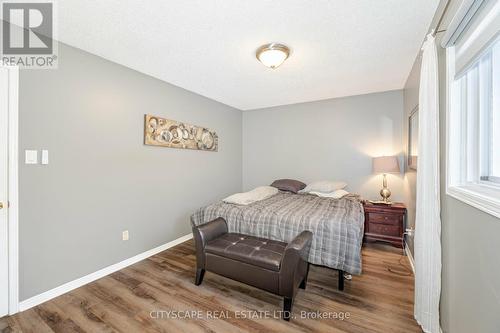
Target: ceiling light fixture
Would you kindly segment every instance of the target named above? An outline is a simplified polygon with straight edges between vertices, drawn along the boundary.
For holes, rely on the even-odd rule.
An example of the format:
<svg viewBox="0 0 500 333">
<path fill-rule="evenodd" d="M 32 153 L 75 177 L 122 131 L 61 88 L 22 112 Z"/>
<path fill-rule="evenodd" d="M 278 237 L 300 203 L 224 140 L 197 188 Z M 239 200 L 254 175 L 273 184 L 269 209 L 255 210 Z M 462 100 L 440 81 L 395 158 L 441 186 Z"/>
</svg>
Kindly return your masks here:
<svg viewBox="0 0 500 333">
<path fill-rule="evenodd" d="M 256 58 L 264 65 L 272 69 L 279 67 L 288 57 L 290 53 L 290 49 L 286 46 L 282 44 L 276 43 L 270 43 L 262 46 L 257 49 L 256 54 Z"/>
</svg>

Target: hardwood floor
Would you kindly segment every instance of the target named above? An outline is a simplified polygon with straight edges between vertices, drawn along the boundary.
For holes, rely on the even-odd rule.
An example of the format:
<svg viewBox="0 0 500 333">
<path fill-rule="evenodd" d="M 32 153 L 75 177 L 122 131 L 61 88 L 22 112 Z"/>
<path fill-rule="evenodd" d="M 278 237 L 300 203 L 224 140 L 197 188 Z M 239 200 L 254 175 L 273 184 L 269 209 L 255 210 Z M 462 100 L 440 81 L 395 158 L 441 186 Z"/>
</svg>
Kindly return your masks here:
<svg viewBox="0 0 500 333">
<path fill-rule="evenodd" d="M 199 288 L 193 284 L 195 260 L 193 240 L 191 240 L 87 285 L 24 312 L 0 319 L 0 331 L 5 332 L 213 332 L 400 332 L 422 332 L 413 318 L 413 276 L 402 276 L 389 272 L 388 266 L 400 273 L 406 273 L 399 262 L 409 269 L 407 258 L 402 259 L 400 250 L 376 244 L 370 244 L 363 248 L 363 274 L 347 281 L 343 293 L 337 290 L 336 271 L 323 267 L 311 266 L 307 288 L 298 292 L 293 309 L 294 318 L 289 322 L 276 318 L 282 306 L 282 298 L 208 272 Z M 318 312 L 331 318 L 301 318 L 302 311 L 314 315 Z M 198 314 L 189 311 L 200 311 L 202 318 L 173 318 L 174 314 L 184 317 L 194 317 Z M 350 315 L 342 320 L 338 319 L 340 314 Z M 255 318 L 258 314 L 272 318 Z"/>
</svg>

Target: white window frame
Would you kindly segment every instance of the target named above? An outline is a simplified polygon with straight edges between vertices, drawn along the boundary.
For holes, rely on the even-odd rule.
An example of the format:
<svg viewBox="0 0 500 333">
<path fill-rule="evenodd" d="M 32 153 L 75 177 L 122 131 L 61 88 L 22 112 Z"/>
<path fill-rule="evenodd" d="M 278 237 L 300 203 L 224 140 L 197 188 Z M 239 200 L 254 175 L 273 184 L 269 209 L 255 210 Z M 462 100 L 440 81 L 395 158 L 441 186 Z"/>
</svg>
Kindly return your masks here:
<svg viewBox="0 0 500 333">
<path fill-rule="evenodd" d="M 446 50 L 446 145 L 446 194 L 467 204 L 496 217 L 500 218 L 500 187 L 496 184 L 486 181 L 454 183 L 455 178 L 464 179 L 463 171 L 462 167 L 466 162 L 462 160 L 457 164 L 456 157 L 457 152 L 451 151 L 450 148 L 458 148 L 449 143 L 453 140 L 464 140 L 468 138 L 461 137 L 458 130 L 452 130 L 458 128 L 457 124 L 451 127 L 452 114 L 461 104 L 454 95 L 455 85 L 455 47 L 448 47 Z M 480 179 L 479 159 L 480 151 L 474 151 L 471 153 L 477 156 L 477 163 L 472 168 L 475 175 L 476 179 Z M 464 149 L 465 144 L 460 144 L 458 149 Z M 463 119 L 459 125 L 464 126 Z"/>
</svg>

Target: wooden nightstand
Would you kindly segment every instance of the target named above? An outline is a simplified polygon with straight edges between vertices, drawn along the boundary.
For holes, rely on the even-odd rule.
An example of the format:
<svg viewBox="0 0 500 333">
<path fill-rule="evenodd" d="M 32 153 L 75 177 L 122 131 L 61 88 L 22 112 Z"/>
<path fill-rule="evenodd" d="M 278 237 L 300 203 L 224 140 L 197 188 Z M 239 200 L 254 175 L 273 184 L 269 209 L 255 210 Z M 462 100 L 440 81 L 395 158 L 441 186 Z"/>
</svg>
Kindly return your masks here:
<svg viewBox="0 0 500 333">
<path fill-rule="evenodd" d="M 381 241 L 388 242 L 394 246 L 402 248 L 403 247 L 403 243 L 402 239 L 405 228 L 405 222 L 406 208 L 403 203 L 394 203 L 391 205 L 377 205 L 369 202 L 364 202 L 365 220 L 364 241 L 366 242 Z"/>
</svg>

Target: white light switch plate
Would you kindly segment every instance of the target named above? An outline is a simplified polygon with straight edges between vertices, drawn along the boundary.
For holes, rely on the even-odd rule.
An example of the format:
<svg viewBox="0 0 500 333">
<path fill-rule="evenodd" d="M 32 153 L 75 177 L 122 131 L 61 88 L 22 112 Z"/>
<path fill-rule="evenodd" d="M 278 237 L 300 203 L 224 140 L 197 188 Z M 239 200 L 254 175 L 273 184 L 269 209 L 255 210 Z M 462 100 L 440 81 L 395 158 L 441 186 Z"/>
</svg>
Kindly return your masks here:
<svg viewBox="0 0 500 333">
<path fill-rule="evenodd" d="M 25 150 L 25 164 L 37 164 L 38 162 L 38 154 L 37 150 Z"/>
<path fill-rule="evenodd" d="M 49 163 L 49 154 L 48 150 L 42 150 L 41 163 L 43 165 L 48 165 Z"/>
<path fill-rule="evenodd" d="M 126 230 L 122 232 L 122 240 L 126 241 L 129 240 L 129 232 L 130 231 Z"/>
</svg>

